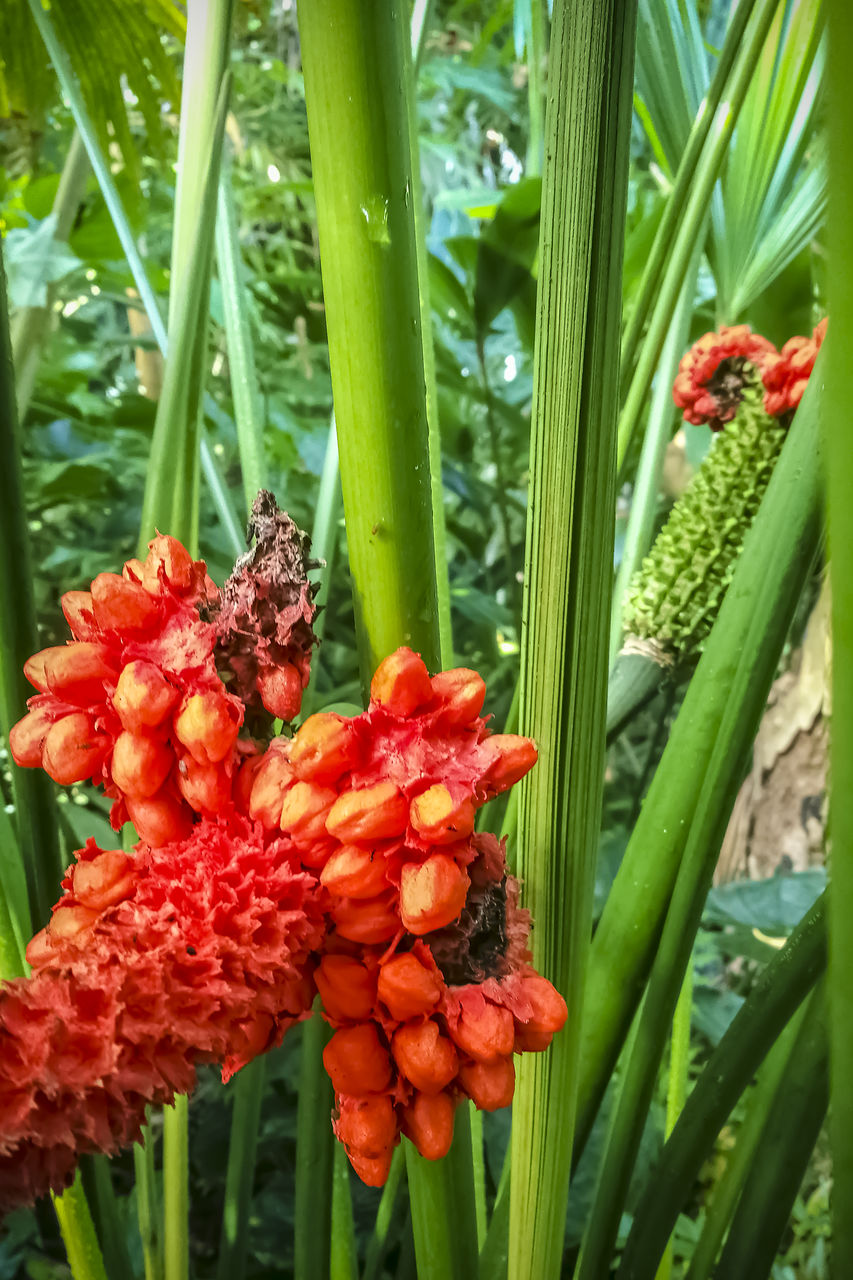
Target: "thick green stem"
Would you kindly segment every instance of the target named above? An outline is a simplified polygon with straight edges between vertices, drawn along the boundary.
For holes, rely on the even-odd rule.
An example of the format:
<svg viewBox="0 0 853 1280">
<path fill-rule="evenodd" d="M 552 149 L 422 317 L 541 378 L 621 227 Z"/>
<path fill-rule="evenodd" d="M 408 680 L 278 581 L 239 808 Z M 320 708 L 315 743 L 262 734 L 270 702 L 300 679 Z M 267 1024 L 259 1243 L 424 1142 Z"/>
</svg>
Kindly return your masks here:
<svg viewBox="0 0 853 1280">
<path fill-rule="evenodd" d="M 339 1143 L 335 1143 L 333 1155 L 332 1218 L 329 1275 L 330 1280 L 358 1280 L 358 1269 L 352 1201 L 350 1191 L 350 1166 L 345 1150 Z"/>
<path fill-rule="evenodd" d="M 52 1196 L 53 1202 L 67 1254 L 73 1280 L 108 1280 L 107 1274 L 83 1188 L 79 1172 L 73 1184 L 60 1196 Z"/>
<path fill-rule="evenodd" d="M 853 538 L 853 457 L 849 436 L 849 368 L 844 375 L 853 334 L 853 228 L 849 219 L 853 200 L 853 164 L 850 157 L 853 134 L 853 99 L 850 93 L 850 68 L 853 55 L 853 11 L 840 0 L 831 0 L 828 54 L 830 109 L 827 113 L 830 148 L 829 252 L 832 256 L 828 279 L 830 322 L 827 357 L 827 417 L 829 532 L 831 564 L 833 669 L 832 676 L 831 782 L 832 872 L 830 935 L 831 1073 L 831 1132 L 833 1152 L 833 1264 L 836 1276 L 853 1275 L 853 1218 L 847 1210 L 853 1202 L 853 1048 L 853 939 L 849 925 L 853 908 L 853 662 L 853 568 L 849 557 Z"/>
<path fill-rule="evenodd" d="M 571 1010 L 570 1023 L 548 1052 L 522 1057 L 513 1111 L 509 1276 L 549 1280 L 560 1272 L 578 1075 L 580 1015 L 589 942 L 593 885 L 603 777 L 608 625 L 612 574 L 615 426 L 622 253 L 632 95 L 635 5 L 596 0 L 574 5 L 564 2 L 554 5 L 543 196 L 525 580 L 520 726 L 539 744 L 539 765 L 520 785 L 518 869 L 536 926 L 533 938 L 536 966 L 561 989 Z"/>
<path fill-rule="evenodd" d="M 670 1135 L 684 1107 L 687 1091 L 688 1080 L 691 1020 L 693 997 L 693 964 L 689 963 L 673 1019 L 672 1028 L 665 1129 L 666 1137 Z M 655 1280 L 671 1280 L 673 1264 L 673 1244 L 670 1238 L 656 1273 Z"/>
<path fill-rule="evenodd" d="M 145 1280 L 163 1280 L 164 1269 L 159 1186 L 154 1159 L 154 1137 L 151 1125 L 149 1108 L 149 1118 L 143 1130 L 143 1141 L 134 1145 L 133 1151 L 139 1232 L 142 1246 Z"/>
<path fill-rule="evenodd" d="M 302 1056 L 297 1123 L 297 1147 L 295 1200 L 294 1273 L 296 1280 L 326 1280 L 329 1270 L 333 1182 L 333 1158 L 334 1138 L 330 1122 L 335 1096 L 323 1066 L 322 1052 L 331 1032 L 327 1025 L 316 1012 L 303 1028 Z"/>
<path fill-rule="evenodd" d="M 544 146 L 545 94 L 546 23 L 545 10 L 543 0 L 529 0 L 529 24 L 527 48 L 528 96 L 528 113 L 529 119 L 528 142 L 525 171 L 529 177 L 542 174 Z"/>
<path fill-rule="evenodd" d="M 188 1103 L 186 1096 L 177 1096 L 174 1105 L 163 1109 L 163 1146 L 164 1280 L 189 1280 L 189 1266 Z"/>
<path fill-rule="evenodd" d="M 697 876 L 707 857 L 714 857 L 734 801 L 801 589 L 818 547 L 821 530 L 821 453 L 817 423 L 822 377 L 818 366 L 795 418 L 710 635 L 643 806 L 593 940 L 586 992 L 590 1017 L 585 1019 L 578 1124 L 580 1134 L 587 1135 L 645 983 L 681 860 L 692 860 Z"/>
<path fill-rule="evenodd" d="M 362 1280 L 379 1280 L 392 1222 L 400 1210 L 400 1199 L 405 1187 L 405 1154 L 402 1145 L 395 1149 L 387 1182 L 383 1190 L 374 1225 L 366 1250 Z"/>
</svg>

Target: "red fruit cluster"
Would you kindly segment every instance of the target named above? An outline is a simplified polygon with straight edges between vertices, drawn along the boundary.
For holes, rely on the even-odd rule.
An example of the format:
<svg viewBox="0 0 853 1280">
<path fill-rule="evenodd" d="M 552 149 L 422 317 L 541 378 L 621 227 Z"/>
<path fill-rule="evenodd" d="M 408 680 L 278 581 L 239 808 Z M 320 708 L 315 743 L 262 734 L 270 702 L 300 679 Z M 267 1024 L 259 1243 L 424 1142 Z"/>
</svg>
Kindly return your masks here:
<svg viewBox="0 0 853 1280">
<path fill-rule="evenodd" d="M 767 413 L 772 416 L 779 416 L 795 410 L 799 404 L 808 382 L 818 353 L 826 334 L 827 317 L 814 328 L 811 338 L 799 336 L 793 337 L 786 342 L 779 353 L 769 358 L 762 367 L 762 378 L 765 389 L 764 405 Z"/>
<path fill-rule="evenodd" d="M 81 1152 L 112 1152 L 138 1138 L 147 1103 L 167 1103 L 193 1087 L 198 1063 L 225 1062 L 224 1078 L 281 1039 L 286 1029 L 308 1012 L 314 994 L 309 955 L 320 945 L 323 929 L 314 879 L 299 869 L 285 840 L 266 842 L 259 831 L 232 815 L 227 824 L 202 819 L 189 839 L 157 850 L 141 845 L 133 856 L 117 850 L 102 851 L 90 840 L 63 882 L 65 890 L 48 925 L 27 948 L 34 975 L 3 985 L 0 996 L 0 1211 L 68 1185 Z"/>
<path fill-rule="evenodd" d="M 65 785 L 93 778 L 116 800 L 111 820 L 117 829 L 129 816 L 141 838 L 155 846 L 188 836 L 195 814 L 217 812 L 229 799 L 236 758 L 235 745 L 243 717 L 242 703 L 225 691 L 214 662 L 215 626 L 201 617 L 198 609 L 214 606 L 219 596 L 201 561 L 195 562 L 176 539 L 157 535 L 144 562 L 128 560 L 121 575 L 102 573 L 93 580 L 90 591 L 68 591 L 61 600 L 74 640 L 42 651 L 27 662 L 24 674 L 40 693 L 29 700 L 29 713 L 10 732 L 11 753 L 19 766 L 42 767 L 57 782 Z"/>
<path fill-rule="evenodd" d="M 673 387 L 673 398 L 676 405 L 684 410 L 684 421 L 697 425 L 706 422 L 716 432 L 734 418 L 743 393 L 744 384 L 753 368 L 759 374 L 768 360 L 777 356 L 776 348 L 765 338 L 751 331 L 748 325 L 722 326 L 719 332 L 709 332 L 700 337 L 682 358 Z"/>
<path fill-rule="evenodd" d="M 467 868 L 477 853 L 471 840 L 476 808 L 520 779 L 537 759 L 533 742 L 515 735 L 490 735 L 481 716 L 486 684 L 474 670 L 456 669 L 430 677 L 420 656 L 403 647 L 381 662 L 372 681 L 369 710 L 351 719 L 325 712 L 309 717 L 291 741 L 274 740 L 254 775 L 248 811 L 268 829 L 288 834 L 308 867 L 317 870 L 328 895 L 330 921 L 340 937 L 364 945 L 388 943 L 403 930 L 420 937 L 460 916 L 470 884 Z"/>
<path fill-rule="evenodd" d="M 531 968 L 526 950 L 527 916 L 516 908 L 517 885 L 505 876 L 502 850 L 493 836 L 477 836 L 477 859 L 471 866 L 472 896 L 457 925 L 427 939 L 403 938 L 389 948 L 364 948 L 358 951 L 333 933 L 315 975 L 327 1019 L 336 1029 L 324 1051 L 324 1062 L 336 1093 L 335 1131 L 357 1173 L 368 1185 L 381 1186 L 387 1178 L 393 1149 L 402 1131 L 426 1159 L 439 1159 L 448 1152 L 453 1134 L 455 1107 L 466 1097 L 482 1110 L 496 1110 L 512 1102 L 515 1078 L 513 1053 L 544 1049 L 566 1020 L 566 1004 L 550 983 Z M 460 976 L 477 974 L 477 980 L 454 985 L 447 978 L 455 969 Z"/>
</svg>

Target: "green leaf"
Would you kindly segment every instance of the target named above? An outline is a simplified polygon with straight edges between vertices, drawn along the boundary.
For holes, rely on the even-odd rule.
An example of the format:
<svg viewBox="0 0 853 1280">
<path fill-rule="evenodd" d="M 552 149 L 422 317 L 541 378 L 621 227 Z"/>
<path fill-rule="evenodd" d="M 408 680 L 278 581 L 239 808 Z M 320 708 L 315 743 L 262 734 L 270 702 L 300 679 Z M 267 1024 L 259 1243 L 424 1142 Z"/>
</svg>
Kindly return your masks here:
<svg viewBox="0 0 853 1280">
<path fill-rule="evenodd" d="M 757 881 L 734 882 L 711 890 L 706 901 L 704 916 L 704 922 L 724 925 L 739 924 L 758 929 L 771 936 L 788 933 L 805 914 L 826 887 L 826 873 L 821 867 L 810 870 L 788 875 L 779 875 Z"/>
<path fill-rule="evenodd" d="M 57 216 L 51 213 L 39 223 L 32 222 L 28 229 L 14 228 L 6 234 L 5 249 L 9 273 L 8 278 L 9 295 L 14 306 L 22 308 L 46 306 L 48 298 L 48 285 L 62 279 L 83 263 L 71 250 L 69 246 L 55 239 Z"/>
</svg>

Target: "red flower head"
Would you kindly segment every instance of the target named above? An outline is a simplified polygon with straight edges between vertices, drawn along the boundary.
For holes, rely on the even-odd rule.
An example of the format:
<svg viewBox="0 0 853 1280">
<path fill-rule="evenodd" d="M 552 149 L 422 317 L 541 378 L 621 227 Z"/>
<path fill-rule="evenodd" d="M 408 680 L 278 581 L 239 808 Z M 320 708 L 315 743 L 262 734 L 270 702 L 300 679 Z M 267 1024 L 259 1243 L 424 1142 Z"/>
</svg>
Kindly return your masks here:
<svg viewBox="0 0 853 1280">
<path fill-rule="evenodd" d="M 324 1050 L 324 1062 L 336 1092 L 335 1130 L 359 1176 L 370 1185 L 382 1185 L 387 1177 L 392 1151 L 402 1131 L 428 1160 L 445 1156 L 452 1140 L 455 1106 L 467 1096 L 482 1110 L 494 1110 L 510 1104 L 515 1087 L 514 1052 L 544 1049 L 566 1018 L 566 1005 L 552 985 L 531 968 L 526 945 L 530 918 L 517 907 L 518 884 L 506 875 L 503 849 L 493 835 L 472 837 L 473 860 L 469 863 L 470 893 L 456 921 L 421 938 L 399 937 L 388 947 L 354 948 L 338 930 L 331 935 L 315 976 L 328 1021 L 337 1029 Z"/>
<path fill-rule="evenodd" d="M 777 354 L 774 345 L 745 325 L 722 326 L 719 332 L 709 332 L 697 340 L 681 360 L 673 388 L 673 398 L 676 405 L 684 410 L 684 421 L 694 424 L 708 423 L 713 431 L 717 431 L 734 418 L 752 369 L 756 371 L 752 377 L 757 378 L 767 360 Z"/>
<path fill-rule="evenodd" d="M 19 766 L 44 768 L 55 781 L 65 785 L 93 778 L 115 799 L 111 819 L 117 829 L 129 817 L 141 838 L 155 846 L 186 837 L 198 815 L 222 813 L 231 803 L 233 778 L 241 759 L 257 750 L 250 740 L 237 741 L 247 707 L 256 715 L 293 715 L 298 708 L 310 664 L 312 589 L 294 567 L 295 546 L 301 558 L 304 539 L 287 516 L 276 511 L 271 495 L 262 493 L 255 505 L 257 544 L 227 583 L 221 607 L 218 589 L 177 540 L 157 535 L 144 562 L 127 561 L 122 575 L 100 573 L 89 590 L 65 593 L 62 606 L 74 638 L 69 644 L 46 649 L 27 661 L 24 674 L 40 693 L 29 700 L 29 713 L 10 732 L 11 753 Z M 299 599 L 284 607 L 294 591 Z"/>
<path fill-rule="evenodd" d="M 514 735 L 490 735 L 481 714 L 486 685 L 475 671 L 460 669 L 430 677 L 420 657 L 404 647 L 382 661 L 373 679 L 369 710 L 351 719 L 327 712 L 309 717 L 291 741 L 274 740 L 254 777 L 249 806 L 251 816 L 290 836 L 307 866 L 317 869 L 329 896 L 330 917 L 341 937 L 368 945 L 388 942 L 404 929 L 418 937 L 446 925 L 461 914 L 469 887 L 468 866 L 477 855 L 472 838 L 476 808 L 523 777 L 537 759 L 533 741 Z"/>
<path fill-rule="evenodd" d="M 48 925 L 27 948 L 33 974 L 0 987 L 0 1211 L 68 1185 L 81 1152 L 112 1152 L 138 1138 L 146 1104 L 172 1102 L 174 1094 L 192 1089 L 198 1063 L 222 1062 L 224 1080 L 257 1054 L 279 1042 L 288 1027 L 308 1013 L 313 995 L 309 958 L 323 934 L 314 880 L 298 868 L 286 840 L 264 841 L 259 830 L 232 814 L 228 824 L 202 819 L 189 839 L 154 850 L 141 844 L 135 854 L 101 850 L 90 840 L 63 882 L 65 890 Z"/>
<path fill-rule="evenodd" d="M 790 339 L 785 343 L 780 353 L 769 358 L 762 369 L 762 378 L 765 389 L 764 403 L 765 411 L 771 416 L 779 416 L 793 411 L 798 407 L 812 371 L 818 352 L 826 335 L 827 317 L 815 327 L 811 338 L 797 336 Z"/>
</svg>

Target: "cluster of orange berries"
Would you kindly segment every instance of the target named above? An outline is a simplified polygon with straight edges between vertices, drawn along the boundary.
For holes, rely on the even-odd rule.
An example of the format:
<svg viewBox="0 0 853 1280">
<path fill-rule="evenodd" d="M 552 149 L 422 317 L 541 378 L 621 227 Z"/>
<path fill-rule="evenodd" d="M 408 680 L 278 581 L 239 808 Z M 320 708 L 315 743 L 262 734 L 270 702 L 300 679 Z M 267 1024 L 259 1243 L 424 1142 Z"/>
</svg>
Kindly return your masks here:
<svg viewBox="0 0 853 1280">
<path fill-rule="evenodd" d="M 529 965 L 528 921 L 496 837 L 475 832 L 476 809 L 523 777 L 536 761 L 536 746 L 524 736 L 491 734 L 482 715 L 486 686 L 475 670 L 457 669 L 430 676 L 420 656 L 403 647 L 379 664 L 366 712 L 351 718 L 323 711 L 263 748 L 274 713 L 298 713 L 312 648 L 313 591 L 305 574 L 307 540 L 265 494 L 254 511 L 258 547 L 240 560 L 222 594 L 176 539 L 156 536 L 144 562 L 128 561 L 122 575 L 100 574 L 87 592 L 68 592 L 61 603 L 75 639 L 34 656 L 25 672 L 38 691 L 10 738 L 14 759 L 67 785 L 93 777 L 114 799 L 113 826 L 131 819 L 142 841 L 133 855 L 89 845 L 63 883 L 65 894 L 27 951 L 38 989 L 17 984 L 13 1003 L 0 994 L 0 1030 L 8 1030 L 6 1010 L 41 1009 L 23 1029 L 20 1068 L 35 1081 L 48 1058 L 55 1094 L 69 1098 L 78 1137 L 65 1126 L 46 1175 L 51 1186 L 67 1177 L 76 1150 L 111 1149 L 138 1123 L 130 1092 L 150 1101 L 183 1087 L 198 1060 L 224 1062 L 225 1076 L 279 1040 L 285 1026 L 308 1011 L 316 987 L 334 1032 L 323 1057 L 336 1091 L 335 1129 L 360 1177 L 376 1186 L 385 1181 L 394 1144 L 404 1132 L 429 1159 L 440 1158 L 451 1142 L 455 1106 L 465 1097 L 487 1111 L 509 1104 L 514 1088 L 513 1053 L 544 1048 L 567 1017 L 563 997 Z M 126 1099 L 132 1120 L 110 1119 L 99 1148 L 86 1127 L 86 1105 L 100 1097 L 92 1063 L 62 1084 L 61 1033 L 41 1025 L 49 986 L 65 993 L 60 1003 L 74 1023 L 69 994 L 95 982 L 113 1001 L 100 1033 L 116 1041 L 111 1097 Z M 39 1128 L 41 1085 L 20 1106 L 26 1150 L 52 1146 Z M 160 1078 L 164 1009 L 177 1028 L 183 1068 Z M 142 1007 L 149 996 L 159 1002 L 140 1033 L 122 993 Z M 0 1158 L 17 1150 L 0 1109 Z M 236 881 L 226 865 L 229 841 L 234 851 Z"/>
<path fill-rule="evenodd" d="M 706 423 L 716 432 L 735 417 L 746 383 L 751 377 L 763 390 L 763 407 L 768 416 L 779 417 L 795 411 L 800 402 L 826 331 L 827 321 L 825 317 L 814 330 L 811 338 L 795 337 L 788 340 L 779 352 L 769 340 L 751 330 L 749 325 L 724 326 L 717 332 L 709 332 L 701 336 L 682 357 L 673 387 L 673 402 L 684 411 L 684 421 L 695 425 Z"/>
</svg>

